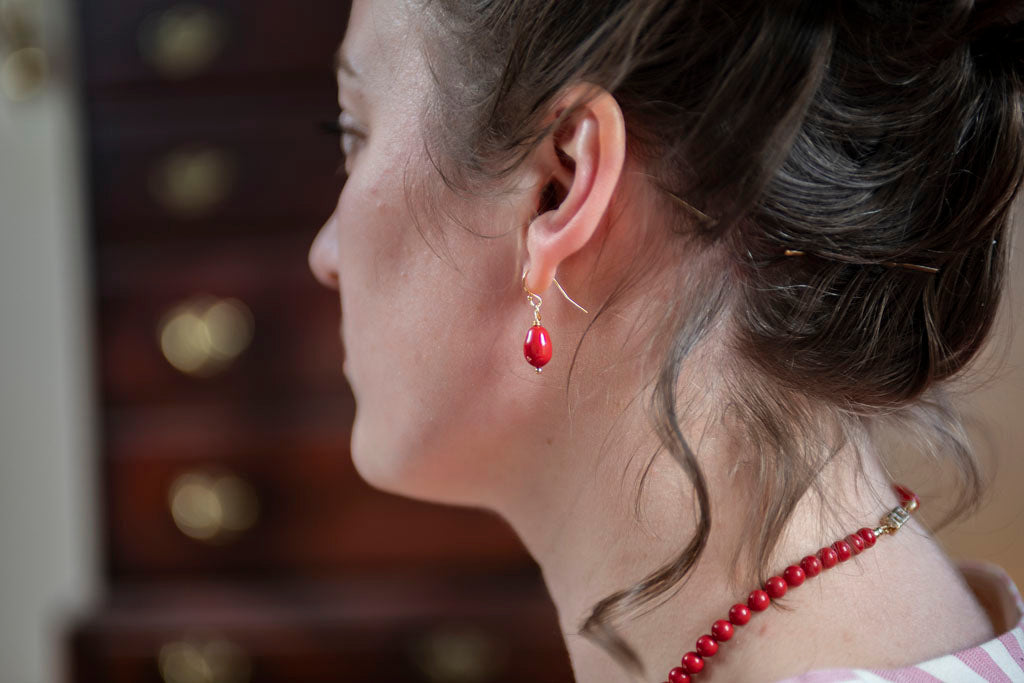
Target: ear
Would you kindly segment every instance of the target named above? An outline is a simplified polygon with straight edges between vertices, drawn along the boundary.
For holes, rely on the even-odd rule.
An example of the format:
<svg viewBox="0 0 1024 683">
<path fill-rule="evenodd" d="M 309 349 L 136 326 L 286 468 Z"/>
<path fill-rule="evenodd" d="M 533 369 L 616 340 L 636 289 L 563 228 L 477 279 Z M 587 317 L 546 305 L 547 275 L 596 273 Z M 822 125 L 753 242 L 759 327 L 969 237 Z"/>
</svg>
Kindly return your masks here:
<svg viewBox="0 0 1024 683">
<path fill-rule="evenodd" d="M 568 118 L 540 148 L 537 160 L 540 174 L 536 197 L 539 213 L 527 227 L 526 244 L 528 256 L 526 286 L 539 295 L 549 287 L 561 263 L 584 247 L 596 231 L 608 209 L 623 168 L 626 139 L 623 115 L 614 97 L 604 89 L 590 84 L 581 84 L 570 89 L 554 104 L 552 118 L 556 118 L 569 105 L 594 88 L 599 89 Z"/>
</svg>

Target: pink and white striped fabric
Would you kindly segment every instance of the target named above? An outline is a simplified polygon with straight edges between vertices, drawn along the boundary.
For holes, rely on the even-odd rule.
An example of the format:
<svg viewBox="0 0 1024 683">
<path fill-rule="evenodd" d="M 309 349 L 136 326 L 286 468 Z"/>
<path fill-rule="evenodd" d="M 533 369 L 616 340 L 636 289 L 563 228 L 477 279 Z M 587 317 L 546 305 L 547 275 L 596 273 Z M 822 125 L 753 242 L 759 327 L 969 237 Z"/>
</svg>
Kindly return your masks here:
<svg viewBox="0 0 1024 683">
<path fill-rule="evenodd" d="M 994 623 L 1005 625 L 1008 629 L 995 638 L 974 646 L 928 660 L 911 666 L 894 669 L 838 669 L 816 670 L 776 683 L 837 683 L 865 681 L 875 683 L 983 683 L 987 682 L 1010 683 L 1024 682 L 1024 602 L 1016 585 L 1001 567 L 990 562 L 974 561 L 959 561 L 958 565 L 968 583 L 980 596 Z"/>
</svg>

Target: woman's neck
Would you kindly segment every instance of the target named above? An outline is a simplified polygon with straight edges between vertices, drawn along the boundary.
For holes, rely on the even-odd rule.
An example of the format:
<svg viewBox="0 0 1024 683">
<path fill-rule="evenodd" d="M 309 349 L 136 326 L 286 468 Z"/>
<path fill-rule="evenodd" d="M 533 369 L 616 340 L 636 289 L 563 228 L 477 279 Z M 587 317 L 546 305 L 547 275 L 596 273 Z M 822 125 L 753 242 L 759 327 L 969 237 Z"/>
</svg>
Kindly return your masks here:
<svg viewBox="0 0 1024 683">
<path fill-rule="evenodd" d="M 648 470 L 635 517 L 636 487 L 657 444 L 650 442 L 647 418 L 618 404 L 596 409 L 592 402 L 572 413 L 571 433 L 553 428 L 536 436 L 537 445 L 523 461 L 521 486 L 509 486 L 496 510 L 509 521 L 540 566 L 557 611 L 577 682 L 594 683 L 629 680 L 629 676 L 607 653 L 578 631 L 594 603 L 633 584 L 680 553 L 695 532 L 696 507 L 693 492 L 681 468 L 663 451 Z M 969 644 L 966 640 L 991 634 L 990 624 L 940 547 L 915 519 L 895 535 L 880 539 L 873 549 L 805 583 L 785 597 L 792 612 L 771 609 L 758 615 L 710 660 L 701 681 L 764 681 L 827 666 L 899 666 Z M 706 424 L 689 423 L 684 430 L 705 474 L 711 498 L 711 531 L 704 552 L 687 580 L 669 600 L 648 615 L 612 623 L 643 660 L 650 682 L 662 682 L 687 650 L 754 587 L 733 582 L 736 545 L 753 543 L 757 532 L 746 527 L 746 501 L 750 498 L 734 468 L 742 460 L 725 445 L 729 440 Z M 854 486 L 854 460 L 841 454 L 821 474 L 824 490 L 836 492 L 824 505 L 812 495 L 799 502 L 777 546 L 778 565 L 768 569 L 774 573 L 863 526 L 874 525 L 896 502 L 877 459 L 868 453 L 864 468 L 867 477 Z M 928 639 L 904 629 L 927 623 L 932 620 Z M 950 612 L 962 615 L 950 625 Z M 931 591 L 942 591 L 943 605 Z"/>
</svg>

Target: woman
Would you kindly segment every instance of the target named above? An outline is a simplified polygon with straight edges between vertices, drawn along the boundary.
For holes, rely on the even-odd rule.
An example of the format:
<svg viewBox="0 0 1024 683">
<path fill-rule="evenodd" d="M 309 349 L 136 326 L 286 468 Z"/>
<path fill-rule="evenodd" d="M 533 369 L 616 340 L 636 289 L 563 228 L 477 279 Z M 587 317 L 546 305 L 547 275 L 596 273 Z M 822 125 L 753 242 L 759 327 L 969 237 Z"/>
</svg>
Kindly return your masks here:
<svg viewBox="0 0 1024 683">
<path fill-rule="evenodd" d="M 960 490 L 922 490 L 923 506 L 961 514 L 976 504 L 981 489 L 978 465 L 945 392 L 986 340 L 1002 287 L 1011 204 L 1024 172 L 1021 84 L 1024 68 L 1021 2 L 747 1 L 356 0 L 337 59 L 346 181 L 335 210 L 311 246 L 310 266 L 320 281 L 340 292 L 346 373 L 358 402 L 350 450 L 360 476 L 379 489 L 418 499 L 494 510 L 510 523 L 543 569 L 578 681 L 775 681 L 822 669 L 902 669 L 957 651 L 980 660 L 929 663 L 932 679 L 879 674 L 883 680 L 1024 680 L 1020 611 L 1012 588 L 977 570 L 1008 607 L 1003 619 L 983 609 L 961 571 L 914 515 L 900 530 L 816 576 L 814 564 L 859 551 L 855 539 L 836 544 L 900 504 L 886 468 L 921 449 L 956 466 Z M 805 680 L 862 680 L 846 671 Z"/>
</svg>

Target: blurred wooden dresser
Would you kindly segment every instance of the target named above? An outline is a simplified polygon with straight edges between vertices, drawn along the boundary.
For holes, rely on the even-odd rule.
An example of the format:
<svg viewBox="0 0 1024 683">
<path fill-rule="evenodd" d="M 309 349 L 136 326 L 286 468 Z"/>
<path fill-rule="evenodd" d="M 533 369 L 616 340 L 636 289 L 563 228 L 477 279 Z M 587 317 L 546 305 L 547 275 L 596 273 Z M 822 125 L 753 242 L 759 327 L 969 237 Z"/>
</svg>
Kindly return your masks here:
<svg viewBox="0 0 1024 683">
<path fill-rule="evenodd" d="M 347 453 L 354 401 L 340 369 L 337 298 L 316 283 L 307 268 L 307 250 L 316 231 L 332 210 L 341 181 L 338 141 L 321 133 L 319 124 L 336 116 L 332 53 L 343 35 L 349 7 L 342 0 L 219 0 L 200 4 L 142 0 L 78 0 L 85 123 L 98 356 L 96 362 L 103 440 L 99 469 L 104 540 L 105 597 L 99 610 L 74 622 L 65 634 L 68 680 L 78 683 L 229 683 L 359 681 L 445 682 L 570 681 L 571 673 L 554 612 L 534 563 L 502 520 L 481 511 L 422 504 L 372 490 L 355 473 Z"/>
</svg>

